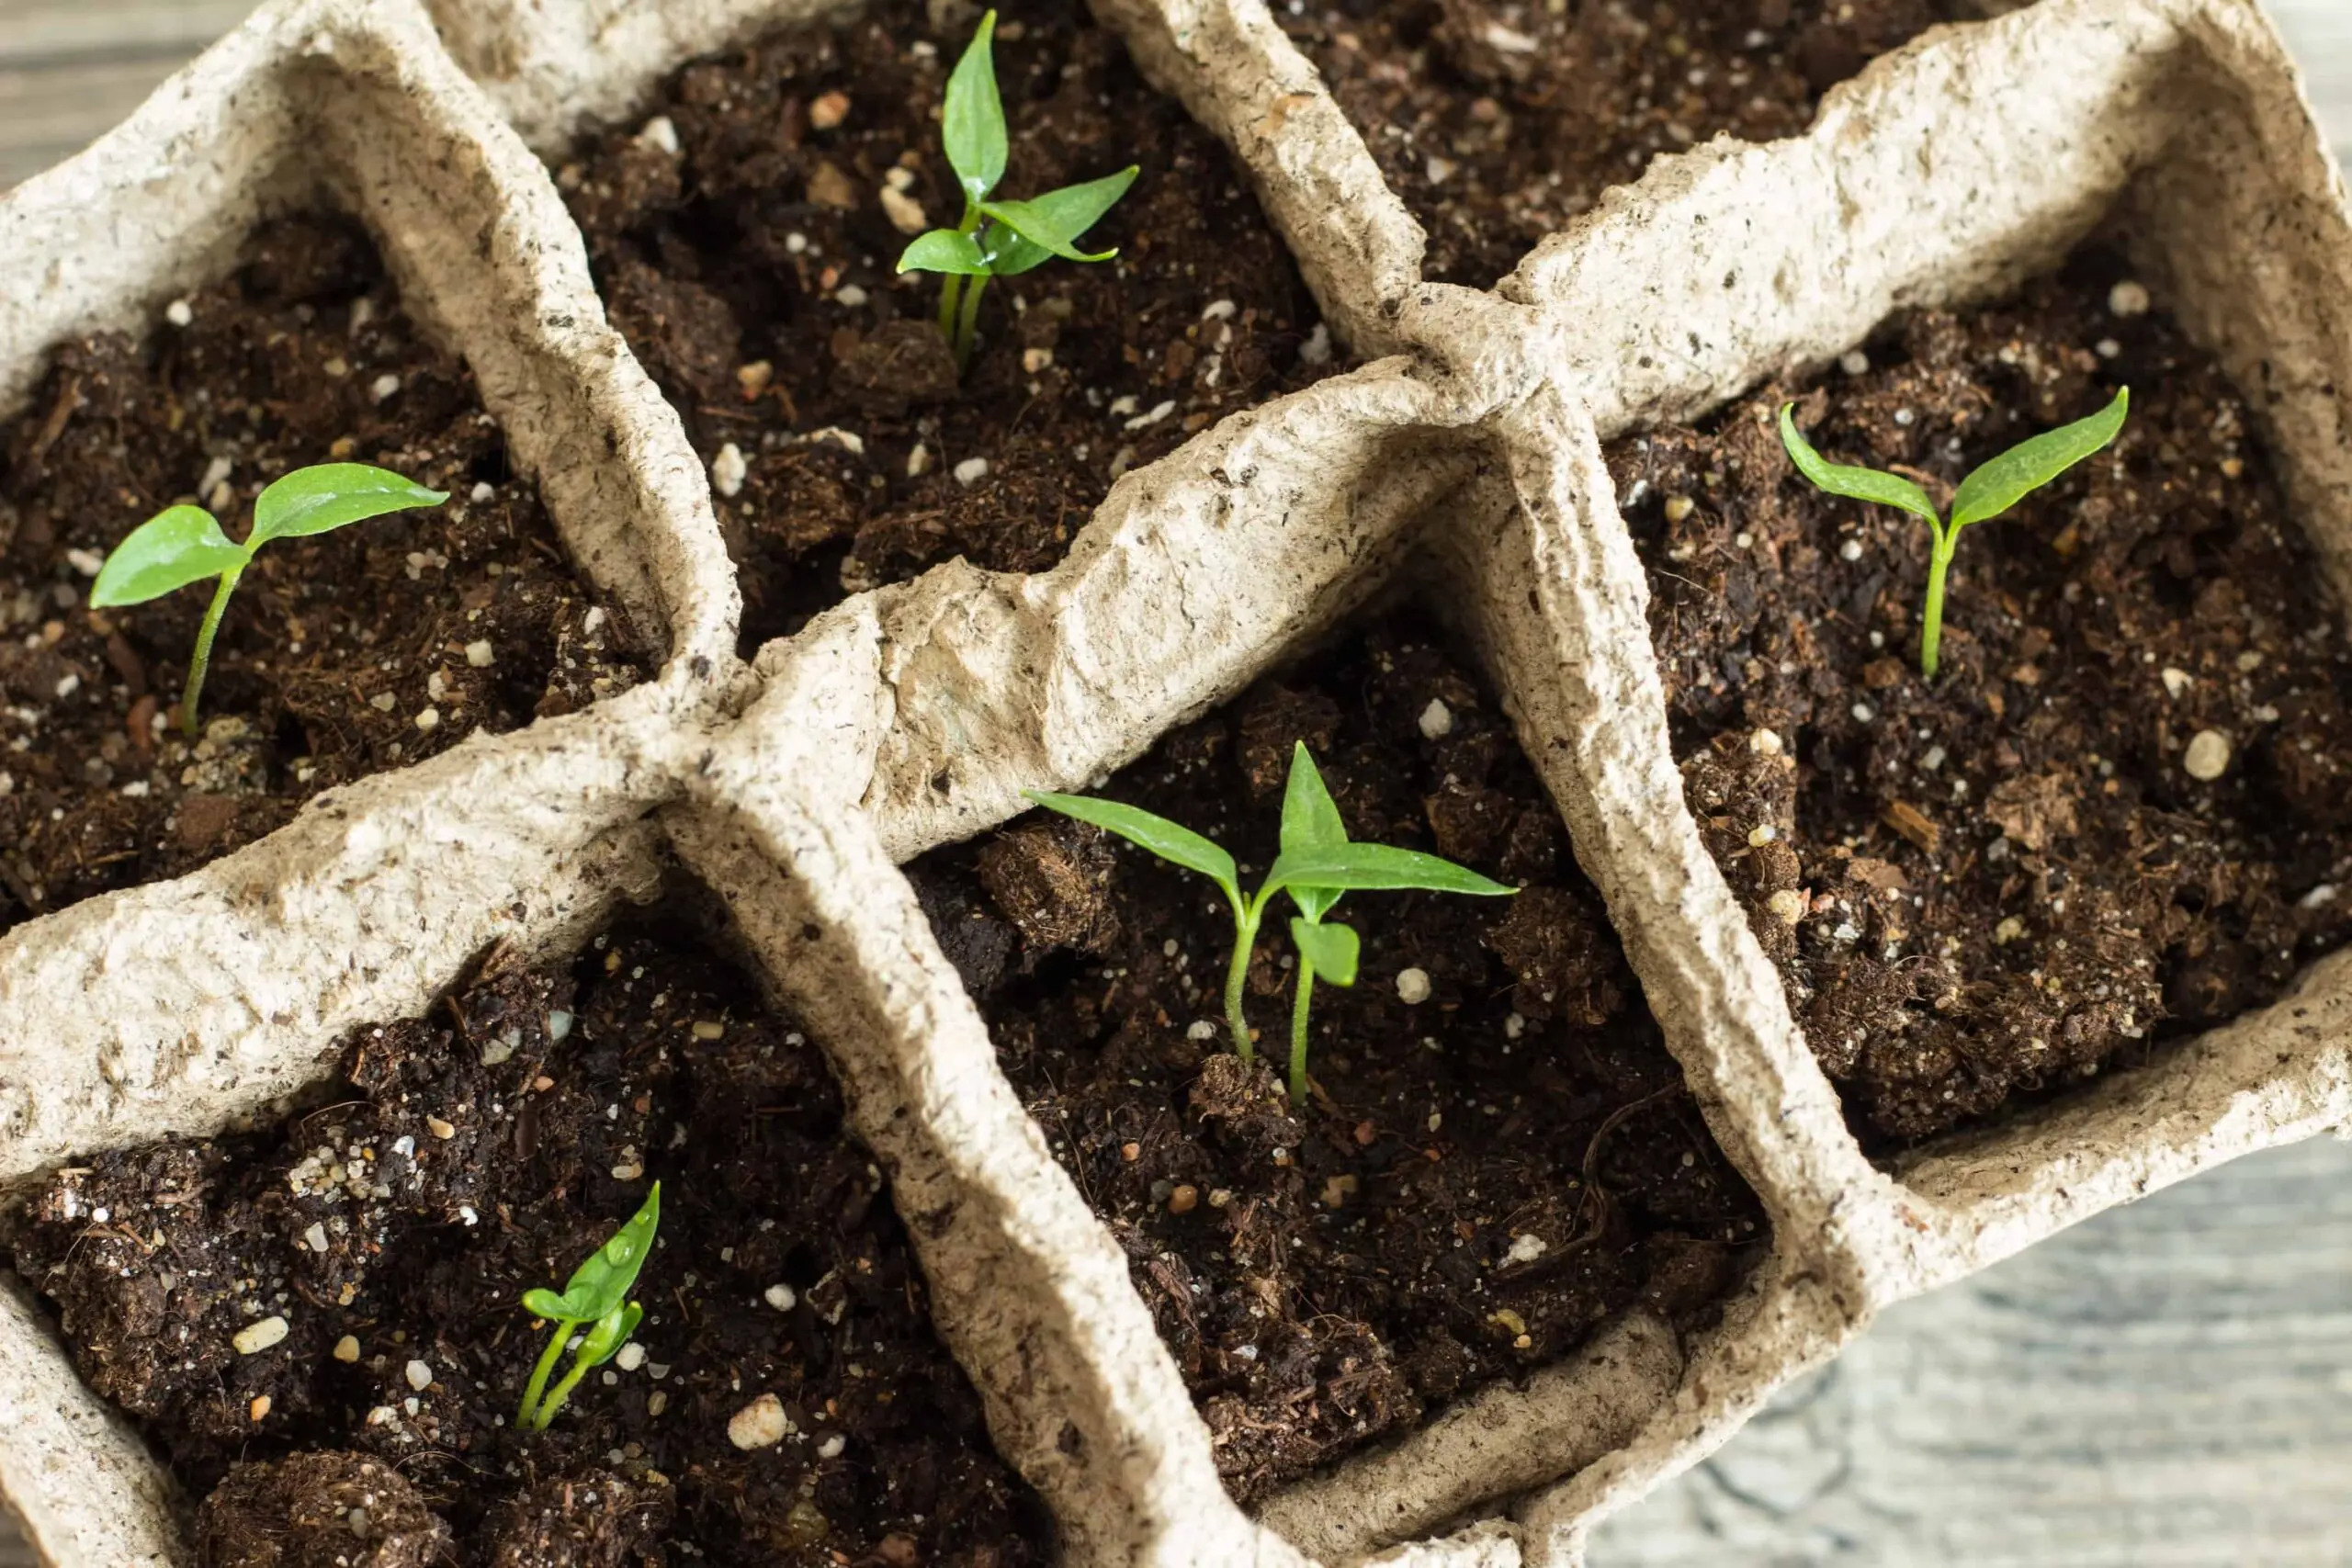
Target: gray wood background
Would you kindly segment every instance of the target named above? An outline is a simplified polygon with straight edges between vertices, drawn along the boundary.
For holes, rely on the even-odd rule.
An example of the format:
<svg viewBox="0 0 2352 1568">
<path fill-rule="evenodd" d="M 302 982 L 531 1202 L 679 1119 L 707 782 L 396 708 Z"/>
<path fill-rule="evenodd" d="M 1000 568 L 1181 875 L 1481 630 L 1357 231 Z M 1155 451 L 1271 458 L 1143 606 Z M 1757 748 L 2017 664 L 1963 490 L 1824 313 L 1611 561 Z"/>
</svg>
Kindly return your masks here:
<svg viewBox="0 0 2352 1568">
<path fill-rule="evenodd" d="M 2309 1568 L 2352 1565 L 2352 1145 L 2324 1141 L 2248 1159 L 2079 1228 L 1973 1280 L 1890 1313 L 1836 1364 L 1791 1392 L 1722 1452 L 1609 1527 L 1595 1549 L 1596 1568 Z M 0 187 L 58 161 L 124 116 L 177 64 L 246 14 L 249 0 L 0 0 Z M 2352 0 L 2268 0 L 2307 67 L 2312 94 L 2342 152 L 2352 159 Z M 0 1568 L 33 1568 L 6 1519 L 0 1516 Z"/>
</svg>

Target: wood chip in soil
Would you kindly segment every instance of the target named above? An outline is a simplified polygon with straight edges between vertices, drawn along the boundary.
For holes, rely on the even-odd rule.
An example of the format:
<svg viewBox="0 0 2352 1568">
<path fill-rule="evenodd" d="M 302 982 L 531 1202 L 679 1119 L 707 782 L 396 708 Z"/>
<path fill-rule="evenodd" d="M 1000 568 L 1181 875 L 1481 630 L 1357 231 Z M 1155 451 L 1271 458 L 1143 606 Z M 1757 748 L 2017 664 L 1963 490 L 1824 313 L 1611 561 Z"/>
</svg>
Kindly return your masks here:
<svg viewBox="0 0 2352 1568">
<path fill-rule="evenodd" d="M 2008 303 L 1962 317 L 1927 311 L 1890 324 L 1819 381 L 1765 389 L 1702 423 L 1621 439 L 1608 457 L 1652 582 L 1651 615 L 1690 805 L 1858 1129 L 1876 1151 L 1994 1115 L 2277 998 L 2301 966 L 2351 931 L 2351 678 L 2341 614 L 2277 483 L 2245 400 L 2116 257 L 2094 249 Z M 1922 680 L 1917 652 L 1930 535 L 1910 515 L 1820 495 L 1796 477 L 1771 423 L 1784 398 L 1826 457 L 1912 474 L 1945 504 L 1961 476 L 2025 436 L 2095 412 L 2128 383 L 2133 406 L 2119 443 L 2004 517 L 1963 532 L 1951 573 L 1939 678 Z"/>
<path fill-rule="evenodd" d="M 657 653 L 574 572 L 531 483 L 518 478 L 465 365 L 426 344 L 404 316 L 371 243 L 350 223 L 301 218 L 266 225 L 233 278 L 170 304 L 141 344 L 111 333 L 62 344 L 25 412 L 0 431 L 0 931 L 105 891 L 184 874 L 282 825 L 320 791 L 435 755 L 476 731 L 501 732 L 628 688 L 647 674 Z M 92 611 L 87 592 L 104 557 L 151 514 L 178 502 L 205 503 L 241 539 L 261 488 L 293 468 L 338 459 L 378 464 L 453 494 L 445 505 L 270 544 L 243 576 L 220 632 L 192 744 L 170 719 L 210 590 L 195 586 L 125 610 Z"/>
<path fill-rule="evenodd" d="M 1344 0 L 1335 6 L 1277 0 L 1273 15 L 1321 72 L 1336 100 L 1427 234 L 1426 277 L 1486 288 L 1511 271 L 1536 243 L 1595 204 L 1606 188 L 1636 181 L 1657 154 L 1685 151 L 1721 133 L 1755 142 L 1804 132 L 1824 92 L 1933 24 L 1978 15 L 1975 0 Z"/>
<path fill-rule="evenodd" d="M 599 936 L 573 964 L 480 975 L 424 1018 L 356 1031 L 325 1101 L 252 1137 L 164 1143 L 95 1156 L 50 1179 L 17 1217 L 12 1266 L 51 1303 L 84 1377 L 138 1422 L 195 1498 L 201 1568 L 331 1568 L 355 1539 L 337 1524 L 364 1509 L 369 1567 L 709 1563 L 724 1568 L 1042 1568 L 1053 1559 L 1050 1525 L 1038 1500 L 991 1450 L 977 1395 L 932 1331 L 921 1280 L 880 1168 L 842 1129 L 840 1096 L 817 1050 L 673 909 Z M 529 1287 L 554 1288 L 640 1203 L 651 1179 L 664 1185 L 658 1244 L 638 1283 L 646 1315 L 632 1348 L 579 1385 L 545 1434 L 522 1438 L 511 1424 L 546 1332 L 517 1303 Z"/>
<path fill-rule="evenodd" d="M 1025 197 L 1140 164 L 1138 180 L 1086 240 L 1120 254 L 1106 265 L 1052 263 L 989 288 L 978 351 L 962 382 L 935 323 L 940 278 L 893 271 L 914 230 L 957 222 L 962 195 L 942 150 L 937 115 L 946 78 L 979 18 L 977 6 L 892 0 L 836 28 L 796 28 L 679 73 L 635 124 L 609 130 L 558 173 L 616 324 L 676 408 L 712 476 L 720 521 L 742 579 L 746 652 L 855 591 L 906 578 L 957 555 L 989 570 L 1035 572 L 1056 563 L 1121 472 L 1163 456 L 1214 420 L 1311 381 L 1334 367 L 1330 341 L 1290 260 L 1221 144 L 1137 76 L 1121 44 L 1069 0 L 1005 13 L 994 51 L 1012 146 L 1001 196 Z"/>
<path fill-rule="evenodd" d="M 1131 1274 L 1210 1427 L 1223 1480 L 1243 1502 L 1380 1438 L 1404 1434 L 1465 1393 L 1561 1359 L 1623 1311 L 1641 1307 L 1685 1328 L 1709 1322 L 1769 1241 L 1759 1205 L 1709 1136 L 1560 824 L 1491 694 L 1414 613 L 1390 613 L 1169 738 L 1097 793 L 1162 813 L 1222 842 L 1258 875 L 1272 860 L 1291 746 L 1304 739 L 1319 761 L 1352 838 L 1437 852 L 1524 889 L 1508 901 L 1411 894 L 1351 894 L 1334 914 L 1363 933 L 1360 983 L 1315 992 L 1310 1101 L 1294 1110 L 1265 1056 L 1286 1062 L 1291 988 L 1283 920 L 1270 918 L 1247 987 L 1262 1055 L 1253 1066 L 1230 1054 L 1220 1002 L 1232 918 L 1214 886 L 1064 818 L 1033 814 L 980 843 L 933 852 L 910 868 L 946 950 L 986 1013 L 1003 1064 L 1061 1161 L 1128 1255 Z"/>
</svg>

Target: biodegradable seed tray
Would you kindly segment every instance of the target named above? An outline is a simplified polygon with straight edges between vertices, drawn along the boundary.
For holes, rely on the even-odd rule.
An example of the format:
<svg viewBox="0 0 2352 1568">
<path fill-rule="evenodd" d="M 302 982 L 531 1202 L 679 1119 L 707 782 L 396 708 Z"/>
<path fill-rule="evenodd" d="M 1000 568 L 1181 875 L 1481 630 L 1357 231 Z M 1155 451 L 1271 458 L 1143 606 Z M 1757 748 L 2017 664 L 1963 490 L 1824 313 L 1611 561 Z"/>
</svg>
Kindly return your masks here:
<svg viewBox="0 0 2352 1568">
<path fill-rule="evenodd" d="M 775 990 L 829 1050 L 859 1131 L 890 1168 L 947 1340 L 982 1391 L 997 1441 L 1055 1508 L 1071 1564 L 1578 1564 L 1592 1524 L 1714 1448 L 1785 1381 L 1830 1356 L 1882 1306 L 1977 1269 L 2069 1224 L 2223 1160 L 2352 1120 L 2352 954 L 2322 961 L 2278 1005 L 1883 1173 L 1865 1159 L 1685 806 L 1645 626 L 1645 579 L 1617 512 L 1600 442 L 1828 360 L 1900 307 L 1984 301 L 2052 265 L 2095 228 L 2121 234 L 2157 297 L 2245 392 L 2338 597 L 2352 590 L 2352 251 L 2344 192 L 2280 45 L 2252 0 L 2052 0 L 1921 38 L 1831 94 L 1808 136 L 1671 155 L 1538 249 L 1491 294 L 1419 282 L 1420 233 L 1316 77 L 1255 0 L 1097 0 L 1148 73 L 1235 149 L 1360 369 L 1220 423 L 1117 485 L 1058 569 L 1023 579 L 950 565 L 846 602 L 743 667 L 733 657 L 735 595 L 699 468 L 673 414 L 603 321 L 579 240 L 537 159 L 592 121 L 626 117 L 684 60 L 829 8 L 800 0 L 435 0 L 447 50 L 414 0 L 276 0 L 88 152 L 0 199 L 15 283 L 0 299 L 0 402 L 20 402 L 51 344 L 74 332 L 146 323 L 165 299 L 227 269 L 239 237 L 278 207 L 330 201 L 369 222 L 415 315 L 462 351 L 584 570 L 669 640 L 663 676 L 608 703 L 334 793 L 277 833 L 188 877 L 93 899 L 0 937 L 0 1185 L 16 1186 L 80 1151 L 220 1128 L 314 1080 L 341 1030 L 419 1010 L 492 943 L 556 951 L 650 877 L 664 843 L 724 896 Z M 1718 1141 L 1770 1209 L 1775 1247 L 1712 1330 L 1688 1341 L 1636 1311 L 1561 1365 L 1464 1400 L 1406 1439 L 1290 1488 L 1247 1517 L 1219 1488 L 1205 1432 L 1115 1249 L 1024 1114 L 895 863 L 1014 816 L 1023 787 L 1085 788 L 1330 626 L 1412 559 L 1479 651 L 1563 813 Z M 0 1486 L 58 1568 L 191 1562 L 170 1481 L 81 1384 L 20 1284 L 0 1292 Z"/>
</svg>

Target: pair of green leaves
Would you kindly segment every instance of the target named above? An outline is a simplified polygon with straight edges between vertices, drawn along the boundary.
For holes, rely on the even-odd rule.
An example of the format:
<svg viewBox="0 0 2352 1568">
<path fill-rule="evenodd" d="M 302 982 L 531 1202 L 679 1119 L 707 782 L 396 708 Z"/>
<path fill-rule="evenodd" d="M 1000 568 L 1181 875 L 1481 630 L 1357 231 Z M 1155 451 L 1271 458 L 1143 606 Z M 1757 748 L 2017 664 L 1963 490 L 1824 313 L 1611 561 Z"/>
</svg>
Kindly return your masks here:
<svg viewBox="0 0 2352 1568">
<path fill-rule="evenodd" d="M 1223 890 L 1238 913 L 1255 921 L 1277 894 L 1289 893 L 1307 924 L 1317 925 L 1345 893 L 1353 891 L 1422 890 L 1476 896 L 1508 896 L 1516 890 L 1437 856 L 1399 848 L 1349 840 L 1334 801 L 1305 745 L 1295 744 L 1283 809 L 1280 852 L 1254 897 L 1243 894 L 1235 858 L 1214 841 L 1167 818 L 1135 807 L 1094 797 L 1030 791 L 1027 798 L 1049 808 L 1115 833 L 1162 859 L 1211 878 Z M 1321 926 L 1327 933 L 1346 931 L 1344 953 L 1336 942 L 1313 958 L 1317 969 L 1338 984 L 1351 984 L 1355 969 L 1356 934 L 1343 927 Z"/>
<path fill-rule="evenodd" d="M 1867 468 L 1832 464 L 1823 458 L 1794 425 L 1792 403 L 1783 403 L 1779 415 L 1780 434 L 1795 465 L 1807 479 L 1825 491 L 1871 502 L 1894 506 L 1926 519 L 1935 537 L 1921 621 L 1920 661 L 1923 673 L 1931 680 L 1937 674 L 1947 574 L 1960 533 L 1970 525 L 1994 518 L 2111 443 L 2120 432 L 2130 409 L 2127 387 L 2098 412 L 2021 443 L 1969 473 L 1956 491 L 1950 520 L 1943 519 L 1924 490 L 1907 478 Z"/>
<path fill-rule="evenodd" d="M 366 519 L 400 511 L 437 505 L 448 497 L 387 470 L 360 464 L 337 463 L 310 467 L 288 473 L 265 489 L 255 502 L 253 528 L 243 545 L 230 541 L 211 512 L 187 503 L 168 508 L 136 529 L 107 558 L 92 588 L 90 604 L 97 609 L 130 605 L 150 601 L 186 586 L 244 569 L 261 547 L 275 539 L 323 534 Z"/>
<path fill-rule="evenodd" d="M 1794 425 L 1792 402 L 1781 406 L 1779 428 L 1784 444 L 1801 472 L 1818 488 L 1841 496 L 1896 507 L 1926 519 L 1942 538 L 1975 523 L 1993 519 L 2114 441 L 2129 414 L 2128 387 L 2098 413 L 2021 443 L 1970 472 L 1957 490 L 1948 524 L 1922 487 L 1906 478 L 1875 469 L 1833 464 L 1824 460 Z"/>
<path fill-rule="evenodd" d="M 990 200 L 1006 170 L 1010 142 L 993 65 L 992 40 L 997 13 L 989 11 L 951 75 L 943 105 L 943 141 L 967 200 L 961 227 L 933 230 L 916 238 L 902 254 L 897 269 L 985 277 L 1023 274 L 1055 257 L 1080 262 L 1108 261 L 1116 252 L 1086 253 L 1076 243 L 1123 196 L 1137 175 L 1138 167 L 1023 200 Z"/>
<path fill-rule="evenodd" d="M 536 1316 L 560 1323 L 599 1323 L 623 1309 L 652 1247 L 659 1222 L 661 1185 L 657 1179 L 639 1211 L 579 1267 L 560 1293 L 542 1289 L 530 1290 L 521 1298 L 523 1306 Z"/>
<path fill-rule="evenodd" d="M 1134 807 L 1088 796 L 1027 792 L 1035 803 L 1117 834 L 1163 860 L 1211 878 L 1223 890 L 1232 908 L 1237 931 L 1224 995 L 1227 1017 L 1239 1056 L 1251 1058 L 1254 1049 L 1242 1002 L 1247 972 L 1262 918 L 1274 897 L 1287 892 L 1299 912 L 1290 922 L 1291 935 L 1304 961 L 1297 977 L 1291 1044 L 1290 1091 L 1295 1101 L 1306 1098 L 1307 1024 L 1313 981 L 1318 976 L 1346 987 L 1357 979 L 1361 942 L 1355 930 L 1324 918 L 1347 892 L 1414 889 L 1480 896 L 1508 896 L 1516 890 L 1436 856 L 1383 845 L 1351 842 L 1330 794 L 1305 745 L 1296 742 L 1286 785 L 1277 858 L 1254 897 L 1243 894 L 1236 860 L 1214 841 L 1164 818 Z"/>
<path fill-rule="evenodd" d="M 561 1293 L 537 1288 L 525 1293 L 521 1303 L 537 1316 L 553 1321 L 554 1328 L 526 1386 L 516 1420 L 519 1428 L 542 1432 L 587 1372 L 617 1355 L 643 1319 L 642 1306 L 628 1298 L 652 1247 L 659 1221 L 661 1188 L 656 1180 L 640 1209 L 576 1269 Z M 590 1325 L 563 1380 L 550 1392 L 547 1382 L 576 1325 Z"/>
</svg>

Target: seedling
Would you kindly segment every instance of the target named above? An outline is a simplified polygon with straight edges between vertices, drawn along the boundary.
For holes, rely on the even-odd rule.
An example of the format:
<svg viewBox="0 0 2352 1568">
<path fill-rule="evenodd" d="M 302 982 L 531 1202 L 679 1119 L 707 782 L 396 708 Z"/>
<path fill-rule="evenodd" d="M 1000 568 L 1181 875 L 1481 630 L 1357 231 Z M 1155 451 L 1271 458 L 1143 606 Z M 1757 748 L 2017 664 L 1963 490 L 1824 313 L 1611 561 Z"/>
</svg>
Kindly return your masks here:
<svg viewBox="0 0 2352 1568">
<path fill-rule="evenodd" d="M 644 1315 L 640 1303 L 626 1299 L 652 1247 L 659 1219 L 661 1187 L 656 1180 L 641 1208 L 576 1269 L 561 1294 L 537 1288 L 525 1293 L 521 1304 L 537 1317 L 553 1321 L 553 1333 L 526 1386 L 517 1418 L 518 1430 L 542 1432 L 584 1375 L 620 1351 Z M 551 1392 L 547 1382 L 575 1328 L 587 1327 L 568 1372 Z"/>
<path fill-rule="evenodd" d="M 322 534 L 380 514 L 438 504 L 448 497 L 384 469 L 356 464 L 327 464 L 294 470 L 268 485 L 255 501 L 253 526 L 243 545 L 230 542 L 211 512 L 187 503 L 169 507 L 135 529 L 107 558 L 90 592 L 92 608 L 110 608 L 144 603 L 188 585 L 217 577 L 218 585 L 198 634 L 179 715 L 182 732 L 195 739 L 198 701 L 217 632 L 234 589 L 259 548 L 273 539 Z"/>
<path fill-rule="evenodd" d="M 1226 1015 L 1238 1055 L 1247 1061 L 1255 1052 L 1242 998 L 1248 968 L 1266 910 L 1278 893 L 1287 893 L 1299 912 L 1289 924 L 1299 958 L 1293 1011 L 1289 1089 L 1294 1102 L 1306 1100 L 1307 1029 L 1313 987 L 1318 974 L 1334 986 L 1351 986 L 1356 978 L 1361 939 L 1351 927 L 1324 919 L 1347 891 L 1418 889 L 1477 896 L 1509 896 L 1517 890 L 1436 856 L 1387 846 L 1350 842 L 1334 802 L 1305 745 L 1296 743 L 1289 773 L 1280 829 L 1280 852 L 1255 895 L 1244 897 L 1234 858 L 1215 842 L 1162 817 L 1124 804 L 1090 797 L 1030 791 L 1027 798 L 1046 807 L 1112 831 L 1170 863 L 1209 877 L 1224 891 L 1234 914 L 1236 936 L 1225 991 Z"/>
<path fill-rule="evenodd" d="M 2130 400 L 2127 387 L 2100 412 L 2021 443 L 1969 473 L 1957 490 L 1949 521 L 1942 520 L 1924 489 L 1907 478 L 1870 468 L 1826 462 L 1793 424 L 1792 403 L 1783 404 L 1778 419 L 1782 441 L 1800 471 L 1817 488 L 1841 496 L 1901 508 L 1926 519 L 1935 534 L 1919 653 L 1923 674 L 1931 680 L 1937 673 L 1946 576 L 1959 534 L 1968 525 L 1995 517 L 2114 441 L 2125 422 Z"/>
<path fill-rule="evenodd" d="M 938 325 L 952 345 L 959 369 L 969 362 L 981 296 L 990 279 L 1026 272 L 1055 257 L 1079 262 L 1109 261 L 1117 252 L 1084 253 L 1075 243 L 1124 194 L 1137 175 L 1137 167 L 1024 200 L 989 200 L 1005 170 L 1010 144 L 991 57 L 996 11 L 989 10 L 948 80 L 943 108 L 943 141 L 965 196 L 965 210 L 956 229 L 935 229 L 918 236 L 901 255 L 897 270 L 944 274 Z"/>
</svg>

